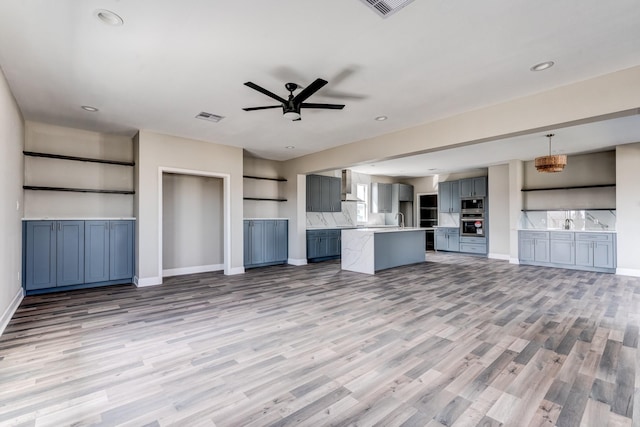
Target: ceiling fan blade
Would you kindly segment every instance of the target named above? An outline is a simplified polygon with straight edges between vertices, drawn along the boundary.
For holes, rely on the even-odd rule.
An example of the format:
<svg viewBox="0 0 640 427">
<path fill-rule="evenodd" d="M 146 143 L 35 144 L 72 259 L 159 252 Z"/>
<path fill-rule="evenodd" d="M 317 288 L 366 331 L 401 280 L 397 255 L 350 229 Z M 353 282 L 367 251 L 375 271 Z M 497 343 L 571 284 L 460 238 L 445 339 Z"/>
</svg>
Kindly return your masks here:
<svg viewBox="0 0 640 427">
<path fill-rule="evenodd" d="M 243 108 L 244 111 L 251 111 L 269 109 L 278 108 L 282 108 L 281 104 L 276 106 L 267 106 L 253 107 Z"/>
<path fill-rule="evenodd" d="M 321 88 L 328 83 L 327 81 L 319 78 L 315 80 L 315 81 L 305 88 L 292 99 L 293 103 L 298 104 L 303 102 Z"/>
<path fill-rule="evenodd" d="M 306 108 L 325 109 L 342 109 L 346 106 L 345 105 L 339 104 L 335 104 L 313 103 L 303 103 L 299 106 L 302 108 Z"/>
<path fill-rule="evenodd" d="M 272 98 L 284 104 L 288 103 L 287 102 L 286 100 L 279 96 L 251 82 L 246 82 L 245 85 Z"/>
</svg>

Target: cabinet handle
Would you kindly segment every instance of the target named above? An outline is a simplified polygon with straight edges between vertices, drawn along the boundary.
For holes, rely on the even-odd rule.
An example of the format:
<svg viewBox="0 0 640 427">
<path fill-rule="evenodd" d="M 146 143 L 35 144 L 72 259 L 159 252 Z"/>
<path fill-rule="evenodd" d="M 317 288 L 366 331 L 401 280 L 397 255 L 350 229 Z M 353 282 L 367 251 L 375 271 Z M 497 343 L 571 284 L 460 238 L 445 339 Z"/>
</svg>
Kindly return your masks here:
<svg viewBox="0 0 640 427">
<path fill-rule="evenodd" d="M 51 225 L 51 229 L 53 232 L 54 228 L 54 224 L 52 221 Z"/>
<path fill-rule="evenodd" d="M 61 222 L 58 222 L 58 231 L 61 231 Z"/>
</svg>

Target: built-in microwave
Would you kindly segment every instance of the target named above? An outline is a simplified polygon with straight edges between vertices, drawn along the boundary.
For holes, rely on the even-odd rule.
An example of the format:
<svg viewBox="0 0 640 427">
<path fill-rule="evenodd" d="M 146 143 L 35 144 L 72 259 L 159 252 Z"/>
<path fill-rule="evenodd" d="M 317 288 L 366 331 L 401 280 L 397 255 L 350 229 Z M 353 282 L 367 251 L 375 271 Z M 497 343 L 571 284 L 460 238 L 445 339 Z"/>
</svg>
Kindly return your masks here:
<svg viewBox="0 0 640 427">
<path fill-rule="evenodd" d="M 461 198 L 461 213 L 484 213 L 484 198 Z"/>
<path fill-rule="evenodd" d="M 463 236 L 469 236 L 484 237 L 485 235 L 484 218 L 477 217 L 479 218 L 461 218 L 461 227 L 460 234 Z"/>
</svg>

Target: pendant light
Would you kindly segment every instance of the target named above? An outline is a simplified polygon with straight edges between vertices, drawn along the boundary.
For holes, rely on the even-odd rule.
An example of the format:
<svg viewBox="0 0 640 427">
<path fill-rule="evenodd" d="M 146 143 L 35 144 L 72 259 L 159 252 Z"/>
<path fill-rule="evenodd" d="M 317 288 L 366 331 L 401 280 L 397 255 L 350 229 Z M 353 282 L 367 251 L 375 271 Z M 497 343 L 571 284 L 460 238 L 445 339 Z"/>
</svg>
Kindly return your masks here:
<svg viewBox="0 0 640 427">
<path fill-rule="evenodd" d="M 548 173 L 561 172 L 567 164 L 567 155 L 551 155 L 551 139 L 555 134 L 547 134 L 546 136 L 549 140 L 549 155 L 539 157 L 535 158 L 535 166 L 538 172 Z"/>
</svg>

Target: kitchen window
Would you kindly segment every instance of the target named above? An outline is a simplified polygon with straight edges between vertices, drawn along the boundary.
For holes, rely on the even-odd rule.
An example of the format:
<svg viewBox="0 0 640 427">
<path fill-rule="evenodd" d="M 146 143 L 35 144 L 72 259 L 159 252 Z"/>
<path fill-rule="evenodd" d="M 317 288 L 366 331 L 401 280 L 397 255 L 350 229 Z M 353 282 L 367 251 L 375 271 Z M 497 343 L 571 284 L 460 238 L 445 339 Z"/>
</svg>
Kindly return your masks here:
<svg viewBox="0 0 640 427">
<path fill-rule="evenodd" d="M 357 203 L 357 217 L 356 219 L 357 223 L 366 223 L 368 220 L 368 184 L 356 184 L 356 195 L 359 201 Z"/>
</svg>

